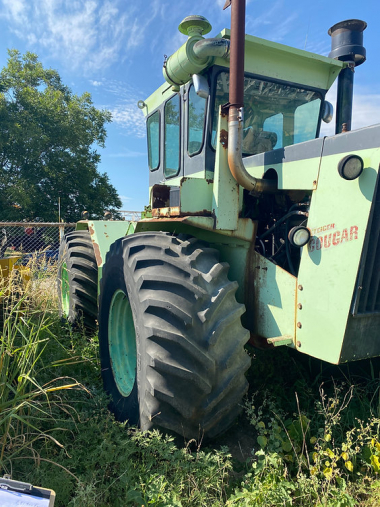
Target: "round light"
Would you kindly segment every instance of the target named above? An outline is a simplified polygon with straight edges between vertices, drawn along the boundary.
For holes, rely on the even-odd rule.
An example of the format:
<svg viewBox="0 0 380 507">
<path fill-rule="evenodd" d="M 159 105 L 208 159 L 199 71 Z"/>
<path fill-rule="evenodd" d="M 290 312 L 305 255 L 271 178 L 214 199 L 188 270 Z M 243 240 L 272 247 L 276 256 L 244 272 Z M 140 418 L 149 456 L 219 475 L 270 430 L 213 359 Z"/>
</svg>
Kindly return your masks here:
<svg viewBox="0 0 380 507">
<path fill-rule="evenodd" d="M 297 226 L 292 228 L 289 232 L 288 237 L 291 244 L 293 246 L 300 248 L 304 246 L 309 242 L 311 235 L 310 231 L 307 227 L 301 226 Z"/>
<path fill-rule="evenodd" d="M 338 167 L 338 172 L 341 177 L 347 180 L 353 180 L 359 177 L 363 170 L 363 166 L 364 166 L 362 158 L 356 155 L 349 155 L 340 160 Z"/>
</svg>

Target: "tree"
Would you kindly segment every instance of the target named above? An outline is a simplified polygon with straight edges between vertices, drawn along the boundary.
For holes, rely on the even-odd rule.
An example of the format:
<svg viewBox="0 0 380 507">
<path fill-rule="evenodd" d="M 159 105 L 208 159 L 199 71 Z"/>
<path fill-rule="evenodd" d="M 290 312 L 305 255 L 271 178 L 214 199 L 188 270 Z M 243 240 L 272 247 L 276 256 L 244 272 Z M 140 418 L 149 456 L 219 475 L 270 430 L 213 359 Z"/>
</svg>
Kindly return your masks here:
<svg viewBox="0 0 380 507">
<path fill-rule="evenodd" d="M 58 199 L 61 204 L 61 217 L 67 221 L 79 220 L 81 211 L 87 210 L 93 218 L 102 217 L 105 209 L 114 210 L 122 206 L 116 190 L 110 183 L 107 175 L 99 173 L 97 167 L 101 158 L 94 146 L 104 147 L 106 135 L 105 124 L 111 121 L 111 112 L 95 109 L 89 93 L 78 96 L 63 84 L 57 71 L 44 68 L 35 54 L 28 52 L 23 56 L 16 50 L 10 50 L 7 66 L 0 72 L 0 220 L 32 220 L 38 217 L 45 221 L 58 221 Z"/>
</svg>

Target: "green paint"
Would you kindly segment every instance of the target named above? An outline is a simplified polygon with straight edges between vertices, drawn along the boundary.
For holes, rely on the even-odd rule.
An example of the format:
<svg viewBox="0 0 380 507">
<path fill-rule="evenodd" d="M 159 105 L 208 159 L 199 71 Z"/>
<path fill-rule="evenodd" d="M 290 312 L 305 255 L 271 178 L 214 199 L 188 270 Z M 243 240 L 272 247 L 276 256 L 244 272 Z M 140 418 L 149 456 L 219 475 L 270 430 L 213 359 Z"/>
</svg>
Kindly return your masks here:
<svg viewBox="0 0 380 507">
<path fill-rule="evenodd" d="M 246 35 L 245 40 L 245 71 L 259 75 L 325 90 L 329 90 L 345 63 L 327 57 L 294 48 L 274 42 L 268 41 L 254 36 Z M 229 38 L 231 30 L 225 29 L 217 37 Z M 216 58 L 215 65 L 226 65 L 225 60 Z"/>
<path fill-rule="evenodd" d="M 203 37 L 198 35 L 194 35 L 187 40 L 173 55 L 169 57 L 163 69 L 163 74 L 166 81 L 174 86 L 186 84 L 191 78 L 192 74 L 197 74 L 213 63 L 214 58 L 210 57 L 204 58 L 198 58 L 193 51 L 193 47 L 198 41 L 203 40 Z"/>
<path fill-rule="evenodd" d="M 215 233 L 214 221 L 214 217 L 200 216 L 188 216 L 180 219 L 182 221 L 177 221 L 174 219 L 164 219 L 151 221 L 150 219 L 142 220 L 138 222 L 135 231 L 135 233 L 145 231 L 156 230 L 179 233 L 186 233 L 186 231 L 192 230 L 196 232 L 195 236 L 200 237 L 201 231 L 197 234 L 198 229 L 207 231 L 207 237 L 222 237 L 224 241 L 234 242 L 241 240 L 251 242 L 254 237 L 255 225 L 253 221 L 249 219 L 238 219 L 236 230 L 221 230 Z"/>
<path fill-rule="evenodd" d="M 102 272 L 102 268 L 105 262 L 107 254 L 110 248 L 111 244 L 121 237 L 134 233 L 137 222 L 123 221 L 114 221 L 81 221 L 77 223 L 76 230 L 88 230 L 90 233 L 92 242 L 94 246 L 94 250 L 98 268 L 98 284 L 100 283 Z"/>
<path fill-rule="evenodd" d="M 146 106 L 143 110 L 144 115 L 147 116 L 158 107 L 165 101 L 169 99 L 173 94 L 171 85 L 166 82 L 162 85 L 152 94 L 144 101 Z"/>
<path fill-rule="evenodd" d="M 181 179 L 181 186 L 180 195 L 181 195 L 180 204 L 181 214 L 192 213 L 199 213 L 203 211 L 207 211 L 211 212 L 212 208 L 212 196 L 213 184 L 203 179 L 190 177 Z"/>
<path fill-rule="evenodd" d="M 303 290 L 297 290 L 297 302 L 302 304 L 302 309 L 297 309 L 296 321 L 302 324 L 302 328 L 296 328 L 296 340 L 301 343 L 300 351 L 332 363 L 338 363 L 346 327 L 365 237 L 380 161 L 379 149 L 355 151 L 364 160 L 364 171 L 358 179 L 351 181 L 344 180 L 338 175 L 337 167 L 340 160 L 350 152 L 322 157 L 317 189 L 313 192 L 309 215 L 308 224 L 313 236 L 308 248 L 303 251 L 299 272 L 298 283 Z"/>
<path fill-rule="evenodd" d="M 262 178 L 266 171 L 273 168 L 277 173 L 278 177 L 278 188 L 282 190 L 312 190 L 315 186 L 314 182 L 317 181 L 318 177 L 320 162 L 321 160 L 319 156 L 311 159 L 288 162 L 284 159 L 281 164 L 269 164 L 261 166 L 250 167 L 248 160 L 245 160 L 245 166 L 249 174 L 257 178 Z"/>
<path fill-rule="evenodd" d="M 226 115 L 222 116 L 220 108 L 217 133 L 216 154 L 215 168 L 213 190 L 213 199 L 212 206 L 216 217 L 215 226 L 216 229 L 234 230 L 237 228 L 239 209 L 239 193 L 244 191 L 239 186 L 233 177 L 229 168 L 226 148 L 220 141 L 220 132 L 223 130 L 228 131 L 228 124 Z"/>
<path fill-rule="evenodd" d="M 246 35 L 245 40 L 245 72 L 315 88 L 328 91 L 345 64 L 340 61 L 259 38 L 254 36 Z M 214 63 L 211 58 L 209 61 L 196 61 L 189 57 L 192 37 L 169 60 L 169 64 L 175 72 L 180 74 L 180 82 L 187 82 L 191 80 L 191 75 L 200 71 L 213 63 L 220 66 L 229 68 L 229 61 L 221 58 L 216 58 Z M 146 106 L 143 114 L 148 115 L 173 94 L 172 86 L 168 83 L 164 83 L 161 87 L 145 100 Z M 224 29 L 216 37 L 230 39 L 230 30 Z"/>
<path fill-rule="evenodd" d="M 108 340 L 111 363 L 114 379 L 121 396 L 128 397 L 132 391 L 136 377 L 137 360 L 135 328 L 133 318 L 132 310 L 127 296 L 122 290 L 117 290 L 112 297 L 109 313 L 108 328 Z"/>
<path fill-rule="evenodd" d="M 281 346 L 287 345 L 288 346 L 294 347 L 294 338 L 285 336 L 280 336 L 282 337 L 270 338 L 267 339 L 268 343 L 269 343 L 276 347 Z"/>
<path fill-rule="evenodd" d="M 252 325 L 255 333 L 266 338 L 275 338 L 283 336 L 291 337 L 294 341 L 295 333 L 295 323 L 296 289 L 297 279 L 289 273 L 262 256 L 258 253 L 254 252 L 251 260 L 252 264 L 250 271 L 254 273 L 249 286 L 250 293 L 247 298 L 248 304 L 253 307 L 249 309 L 254 315 Z"/>
<path fill-rule="evenodd" d="M 61 269 L 61 288 L 62 308 L 64 313 L 67 318 L 69 316 L 70 304 L 69 280 L 68 274 L 67 265 L 68 264 L 64 263 L 63 262 Z"/>
</svg>

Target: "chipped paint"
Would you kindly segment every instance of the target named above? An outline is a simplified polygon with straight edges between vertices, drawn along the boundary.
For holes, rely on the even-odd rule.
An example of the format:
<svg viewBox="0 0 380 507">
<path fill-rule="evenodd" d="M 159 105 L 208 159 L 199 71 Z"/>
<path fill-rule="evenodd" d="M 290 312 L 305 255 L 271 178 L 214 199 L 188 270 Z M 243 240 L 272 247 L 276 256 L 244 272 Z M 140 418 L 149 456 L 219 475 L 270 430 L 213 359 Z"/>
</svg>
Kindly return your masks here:
<svg viewBox="0 0 380 507">
<path fill-rule="evenodd" d="M 228 132 L 224 129 L 223 128 L 220 132 L 220 142 L 223 148 L 226 149 L 228 148 Z"/>
</svg>

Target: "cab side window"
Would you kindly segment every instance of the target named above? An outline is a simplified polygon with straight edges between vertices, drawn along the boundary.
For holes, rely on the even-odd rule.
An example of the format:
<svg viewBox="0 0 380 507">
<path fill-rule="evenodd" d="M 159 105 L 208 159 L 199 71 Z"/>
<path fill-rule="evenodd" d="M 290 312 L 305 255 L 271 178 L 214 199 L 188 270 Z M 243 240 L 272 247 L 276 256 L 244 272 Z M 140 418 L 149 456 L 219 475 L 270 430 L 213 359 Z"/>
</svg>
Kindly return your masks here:
<svg viewBox="0 0 380 507">
<path fill-rule="evenodd" d="M 172 177 L 178 174 L 180 165 L 180 98 L 179 94 L 175 94 L 171 99 L 166 102 L 164 112 L 165 122 L 164 163 L 164 173 L 165 177 Z"/>
<path fill-rule="evenodd" d="M 188 145 L 187 147 L 189 156 L 199 153 L 202 147 L 203 141 L 205 119 L 206 99 L 199 96 L 196 93 L 192 85 L 189 90 L 188 111 Z"/>
<path fill-rule="evenodd" d="M 159 165 L 160 155 L 160 114 L 158 110 L 147 119 L 147 128 L 148 150 L 148 161 L 150 170 L 153 171 L 157 169 Z"/>
</svg>

